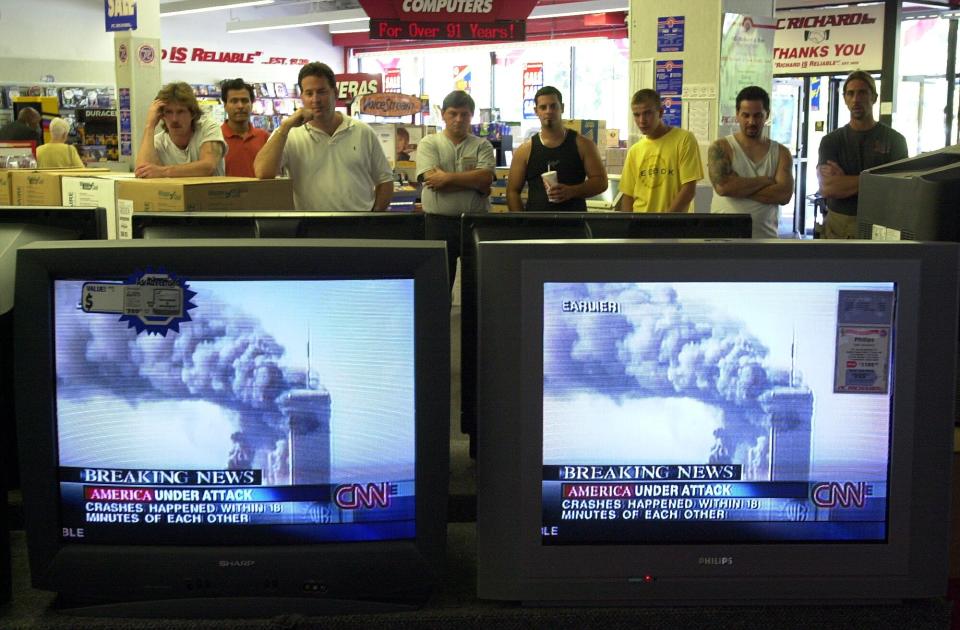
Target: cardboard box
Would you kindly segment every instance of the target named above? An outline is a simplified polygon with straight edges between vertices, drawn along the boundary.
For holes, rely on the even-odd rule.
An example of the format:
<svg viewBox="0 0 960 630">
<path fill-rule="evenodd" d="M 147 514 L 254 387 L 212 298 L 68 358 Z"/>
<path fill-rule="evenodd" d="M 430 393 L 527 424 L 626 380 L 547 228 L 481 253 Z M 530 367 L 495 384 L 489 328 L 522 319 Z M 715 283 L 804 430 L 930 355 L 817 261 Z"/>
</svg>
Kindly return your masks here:
<svg viewBox="0 0 960 630">
<path fill-rule="evenodd" d="M 23 206 L 62 206 L 61 178 L 66 175 L 71 175 L 109 172 L 108 168 L 90 168 L 78 169 L 20 170 L 9 170 L 10 205 Z"/>
<path fill-rule="evenodd" d="M 12 200 L 10 184 L 10 176 L 11 170 L 4 169 L 0 169 L 0 205 L 12 205 Z"/>
<path fill-rule="evenodd" d="M 563 121 L 565 127 L 571 129 L 592 140 L 598 147 L 602 147 L 606 146 L 606 122 L 602 120 L 571 119 Z"/>
<path fill-rule="evenodd" d="M 133 212 L 232 211 L 290 211 L 294 209 L 292 182 L 288 179 L 259 180 L 254 178 L 232 177 L 192 177 L 188 178 L 168 178 L 121 180 L 117 181 L 116 195 L 117 201 L 118 239 L 131 238 L 132 217 Z"/>
<path fill-rule="evenodd" d="M 136 176 L 132 173 L 105 173 L 93 175 L 64 175 L 61 179 L 62 202 L 64 206 L 79 207 L 106 207 L 107 215 L 108 239 L 116 239 L 118 232 L 117 204 L 116 200 L 117 184 L 120 180 L 132 179 Z"/>
</svg>

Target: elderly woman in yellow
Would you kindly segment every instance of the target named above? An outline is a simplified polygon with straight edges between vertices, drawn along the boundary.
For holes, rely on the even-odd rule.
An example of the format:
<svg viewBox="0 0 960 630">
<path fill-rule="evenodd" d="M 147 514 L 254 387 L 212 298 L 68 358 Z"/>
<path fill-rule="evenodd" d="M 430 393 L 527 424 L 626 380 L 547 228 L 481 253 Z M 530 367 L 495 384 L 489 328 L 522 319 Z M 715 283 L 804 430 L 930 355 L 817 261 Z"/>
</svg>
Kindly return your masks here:
<svg viewBox="0 0 960 630">
<path fill-rule="evenodd" d="M 38 168 L 84 167 L 84 165 L 75 147 L 65 143 L 69 130 L 69 123 L 61 118 L 54 118 L 50 123 L 49 127 L 51 140 L 37 148 L 36 155 Z"/>
</svg>

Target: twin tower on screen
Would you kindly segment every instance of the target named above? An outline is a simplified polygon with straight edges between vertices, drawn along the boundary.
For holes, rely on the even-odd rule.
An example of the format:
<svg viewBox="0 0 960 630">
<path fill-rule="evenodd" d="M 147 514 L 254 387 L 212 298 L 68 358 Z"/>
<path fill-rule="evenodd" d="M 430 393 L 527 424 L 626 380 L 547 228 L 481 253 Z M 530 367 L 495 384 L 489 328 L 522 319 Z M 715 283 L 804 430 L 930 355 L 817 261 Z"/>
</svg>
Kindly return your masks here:
<svg viewBox="0 0 960 630">
<path fill-rule="evenodd" d="M 546 604 L 909 598 L 942 595 L 946 584 L 947 515 L 957 327 L 958 245 L 932 244 L 613 241 L 479 243 L 476 264 L 476 408 L 478 476 L 478 597 Z M 17 411 L 21 443 L 30 445 L 22 482 L 33 585 L 58 592 L 65 606 L 97 606 L 105 614 L 194 613 L 211 602 L 257 601 L 256 611 L 387 611 L 423 605 L 454 561 L 445 546 L 449 445 L 449 296 L 443 243 L 425 242 L 144 241 L 39 243 L 23 248 L 18 258 L 16 308 Z"/>
</svg>

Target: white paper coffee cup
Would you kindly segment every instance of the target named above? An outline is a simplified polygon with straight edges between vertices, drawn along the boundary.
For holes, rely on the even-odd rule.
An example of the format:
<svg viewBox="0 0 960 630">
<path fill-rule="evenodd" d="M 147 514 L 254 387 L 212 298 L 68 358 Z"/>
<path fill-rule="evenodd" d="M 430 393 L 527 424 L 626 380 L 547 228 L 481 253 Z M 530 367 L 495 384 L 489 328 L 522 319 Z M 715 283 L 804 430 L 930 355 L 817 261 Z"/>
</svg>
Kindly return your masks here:
<svg viewBox="0 0 960 630">
<path fill-rule="evenodd" d="M 558 184 L 557 171 L 547 171 L 542 174 L 542 178 L 546 189 L 548 190 L 552 187 Z"/>
</svg>

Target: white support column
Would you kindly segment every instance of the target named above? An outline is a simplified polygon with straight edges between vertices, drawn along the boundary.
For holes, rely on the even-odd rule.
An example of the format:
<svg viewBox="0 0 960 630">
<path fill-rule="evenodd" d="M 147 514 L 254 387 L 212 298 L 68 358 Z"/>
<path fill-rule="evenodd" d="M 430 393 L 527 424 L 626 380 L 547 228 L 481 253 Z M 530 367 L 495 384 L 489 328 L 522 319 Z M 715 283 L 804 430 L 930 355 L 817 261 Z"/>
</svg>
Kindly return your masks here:
<svg viewBox="0 0 960 630">
<path fill-rule="evenodd" d="M 120 162 L 132 163 L 142 138 L 146 114 L 161 85 L 161 61 L 159 0 L 137 0 L 137 29 L 133 31 L 117 32 L 114 38 L 114 60 L 116 76 L 120 147 Z"/>
</svg>

